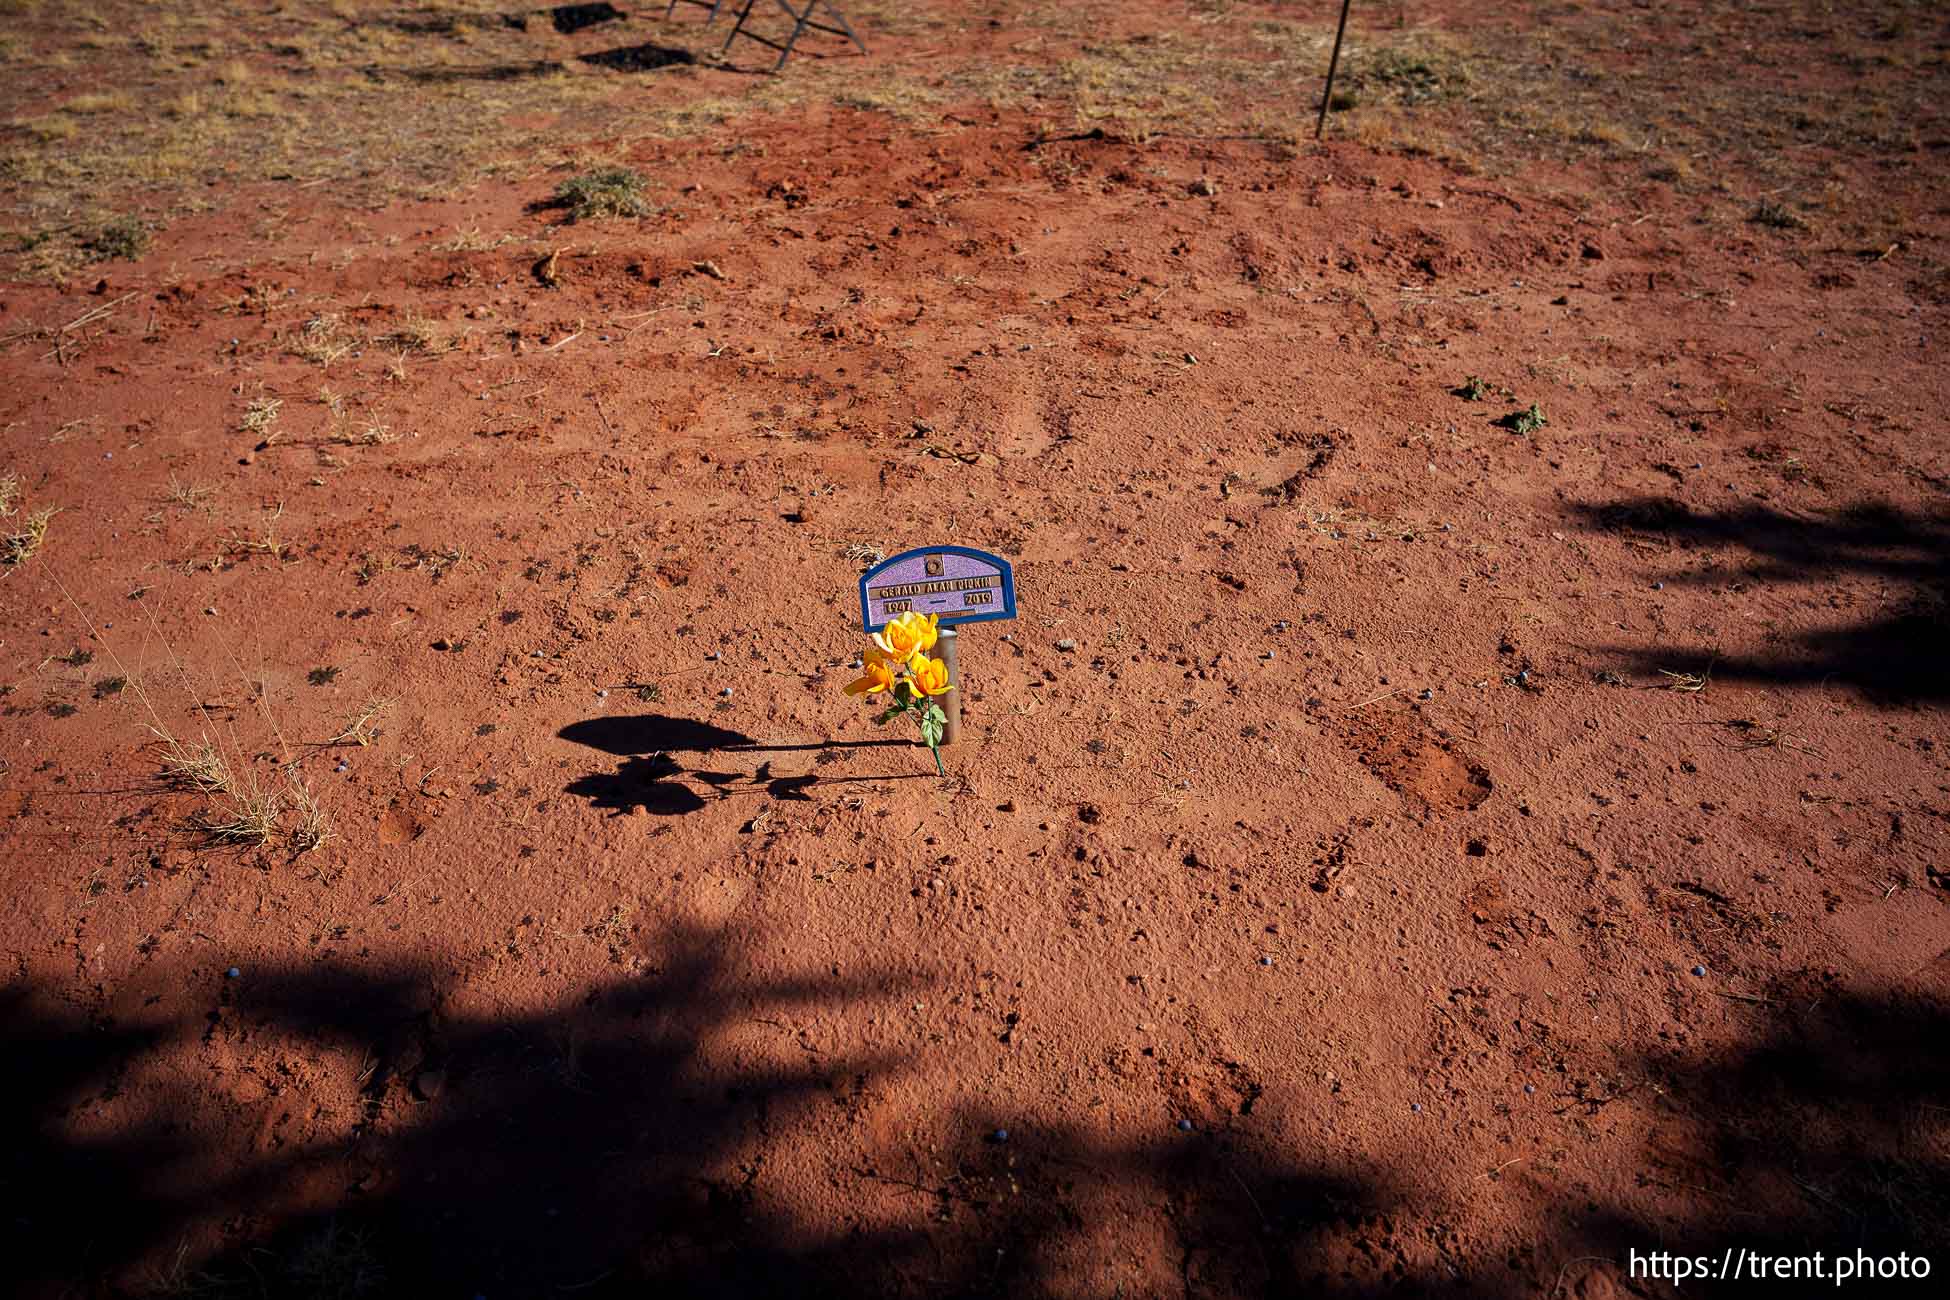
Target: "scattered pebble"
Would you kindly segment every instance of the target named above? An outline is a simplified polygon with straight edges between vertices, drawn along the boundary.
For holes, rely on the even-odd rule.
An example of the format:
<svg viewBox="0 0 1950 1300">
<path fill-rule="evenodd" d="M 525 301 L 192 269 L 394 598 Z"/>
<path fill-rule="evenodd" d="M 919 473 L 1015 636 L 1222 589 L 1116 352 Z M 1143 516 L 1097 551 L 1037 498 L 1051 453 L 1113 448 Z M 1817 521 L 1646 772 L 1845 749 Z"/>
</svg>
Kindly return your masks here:
<svg viewBox="0 0 1950 1300">
<path fill-rule="evenodd" d="M 1194 1123 L 1189 1119 L 1181 1119 L 1178 1123 L 1177 1127 L 1182 1131 L 1189 1132 L 1194 1130 Z"/>
<path fill-rule="evenodd" d="M 1411 1111 L 1414 1113 L 1421 1113 L 1423 1109 L 1422 1105 L 1418 1102 L 1414 1103 L 1411 1103 Z"/>
<path fill-rule="evenodd" d="M 1006 1143 L 1009 1139 L 1009 1131 L 1005 1128 L 997 1128 L 993 1134 L 993 1140 L 998 1143 Z"/>
<path fill-rule="evenodd" d="M 721 659 L 721 654 L 717 651 L 711 651 L 706 653 L 705 657 L 707 661 L 717 661 Z"/>
<path fill-rule="evenodd" d="M 607 689 L 600 689 L 596 692 L 596 696 L 599 700 L 607 698 L 609 693 Z"/>
<path fill-rule="evenodd" d="M 1269 967 L 1273 965 L 1273 958 L 1269 955 L 1263 955 L 1260 959 L 1260 965 Z"/>
<path fill-rule="evenodd" d="M 726 698 L 730 698 L 733 694 L 733 689 L 727 686 L 721 689 L 720 696 Z"/>
<path fill-rule="evenodd" d="M 1661 581 L 1656 581 L 1652 584 L 1654 590 L 1663 590 L 1665 584 Z"/>
<path fill-rule="evenodd" d="M 225 975 L 228 979 L 236 979 L 241 977 L 241 969 L 234 965 L 226 970 Z"/>
<path fill-rule="evenodd" d="M 207 616 L 214 616 L 217 612 L 214 607 L 206 607 L 203 612 Z"/>
<path fill-rule="evenodd" d="M 1068 652 L 1075 651 L 1077 643 L 1073 639 L 1066 638 L 1058 640 L 1055 644 L 1055 648 L 1059 651 Z"/>
<path fill-rule="evenodd" d="M 1418 698 L 1424 701 L 1428 701 L 1432 699 L 1432 690 L 1425 688 L 1418 693 Z"/>
<path fill-rule="evenodd" d="M 1696 977 L 1704 977 L 1707 973 L 1706 968 L 1702 965 L 1695 965 L 1692 969 L 1692 974 Z"/>
<path fill-rule="evenodd" d="M 341 759 L 333 770 L 338 773 L 343 773 L 349 770 L 349 765 Z"/>
</svg>

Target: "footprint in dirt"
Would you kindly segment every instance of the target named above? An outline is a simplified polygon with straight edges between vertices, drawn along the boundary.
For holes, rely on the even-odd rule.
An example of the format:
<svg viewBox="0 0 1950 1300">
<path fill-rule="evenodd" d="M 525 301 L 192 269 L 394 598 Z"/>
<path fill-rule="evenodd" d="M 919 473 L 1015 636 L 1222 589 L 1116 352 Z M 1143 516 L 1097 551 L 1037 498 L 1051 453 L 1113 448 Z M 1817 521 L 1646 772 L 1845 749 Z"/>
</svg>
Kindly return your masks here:
<svg viewBox="0 0 1950 1300">
<path fill-rule="evenodd" d="M 1413 712 L 1397 711 L 1366 714 L 1344 714 L 1329 721 L 1329 728 L 1351 747 L 1357 759 L 1391 790 L 1436 815 L 1474 810 L 1487 800 L 1495 788 L 1487 769 L 1461 752 L 1454 742 Z"/>
</svg>

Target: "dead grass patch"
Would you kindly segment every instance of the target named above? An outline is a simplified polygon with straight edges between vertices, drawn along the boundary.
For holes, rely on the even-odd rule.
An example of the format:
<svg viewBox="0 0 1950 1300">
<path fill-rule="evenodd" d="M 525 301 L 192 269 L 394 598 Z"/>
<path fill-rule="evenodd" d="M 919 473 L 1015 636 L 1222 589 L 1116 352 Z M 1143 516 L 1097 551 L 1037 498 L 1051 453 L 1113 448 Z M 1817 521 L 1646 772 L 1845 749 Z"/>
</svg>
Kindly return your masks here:
<svg viewBox="0 0 1950 1300">
<path fill-rule="evenodd" d="M 26 516 L 19 530 L 0 536 L 0 564 L 13 568 L 24 564 L 43 549 L 51 521 L 59 511 L 59 507 L 45 507 Z"/>
</svg>

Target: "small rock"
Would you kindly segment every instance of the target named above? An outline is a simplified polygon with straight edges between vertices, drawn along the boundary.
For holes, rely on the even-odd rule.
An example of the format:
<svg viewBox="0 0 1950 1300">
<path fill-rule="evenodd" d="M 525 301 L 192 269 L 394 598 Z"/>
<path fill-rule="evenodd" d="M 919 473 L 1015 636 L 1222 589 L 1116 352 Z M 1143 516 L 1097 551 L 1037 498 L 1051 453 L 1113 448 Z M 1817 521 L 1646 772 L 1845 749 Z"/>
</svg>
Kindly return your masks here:
<svg viewBox="0 0 1950 1300">
<path fill-rule="evenodd" d="M 1692 969 L 1692 974 L 1696 977 L 1704 977 L 1707 973 L 1706 968 L 1702 965 L 1695 965 Z"/>
<path fill-rule="evenodd" d="M 719 693 L 722 698 L 730 698 L 733 694 L 733 688 L 729 687 L 723 687 Z"/>
<path fill-rule="evenodd" d="M 1534 1085 L 1526 1083 L 1523 1087 L 1523 1092 L 1527 1095 L 1534 1094 L 1535 1090 Z"/>
<path fill-rule="evenodd" d="M 1218 186 L 1210 178 L 1201 176 L 1190 184 L 1190 191 L 1193 195 L 1205 197 L 1214 197 L 1219 193 Z"/>
<path fill-rule="evenodd" d="M 1064 652 L 1073 652 L 1076 648 L 1077 644 L 1075 640 L 1067 638 L 1058 640 L 1055 644 L 1055 648 L 1059 651 Z"/>
<path fill-rule="evenodd" d="M 444 1089 L 446 1079 L 445 1072 L 440 1070 L 421 1071 L 415 1078 L 412 1086 L 414 1094 L 424 1101 L 431 1101 L 438 1097 Z"/>
<path fill-rule="evenodd" d="M 1421 1104 L 1419 1102 L 1411 1104 L 1411 1111 L 1418 1114 L 1422 1112 L 1423 1108 Z"/>
<path fill-rule="evenodd" d="M 1585 243 L 1582 248 L 1581 253 L 1582 258 L 1586 260 L 1603 260 L 1605 255 L 1602 249 L 1594 243 Z"/>
<path fill-rule="evenodd" d="M 1177 1126 L 1180 1131 L 1189 1132 L 1194 1130 L 1194 1124 L 1190 1119 L 1180 1119 Z"/>
<path fill-rule="evenodd" d="M 1009 1139 L 1009 1131 L 1005 1128 L 997 1128 L 992 1135 L 994 1141 L 998 1143 L 1006 1143 Z"/>
<path fill-rule="evenodd" d="M 241 969 L 233 965 L 225 971 L 225 978 L 234 980 L 241 977 Z"/>
<path fill-rule="evenodd" d="M 1269 955 L 1264 955 L 1259 959 L 1262 966 L 1271 967 L 1274 963 L 1273 958 Z"/>
<path fill-rule="evenodd" d="M 203 612 L 207 616 L 214 616 L 217 612 L 214 607 L 206 607 Z"/>
</svg>

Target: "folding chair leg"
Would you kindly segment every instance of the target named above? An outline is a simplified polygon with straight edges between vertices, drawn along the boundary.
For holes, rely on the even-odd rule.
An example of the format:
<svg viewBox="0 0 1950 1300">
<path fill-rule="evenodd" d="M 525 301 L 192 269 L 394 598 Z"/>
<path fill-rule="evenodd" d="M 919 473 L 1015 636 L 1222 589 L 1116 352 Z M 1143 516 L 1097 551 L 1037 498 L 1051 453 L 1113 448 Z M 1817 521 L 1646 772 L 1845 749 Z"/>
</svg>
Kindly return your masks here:
<svg viewBox="0 0 1950 1300">
<path fill-rule="evenodd" d="M 721 54 L 728 52 L 732 44 L 740 33 L 747 20 L 756 0 L 745 0 L 743 7 L 739 12 L 737 20 L 721 49 Z"/>
<path fill-rule="evenodd" d="M 868 52 L 867 48 L 855 32 L 842 12 L 829 2 L 825 6 L 827 13 L 838 22 L 848 39 L 852 41 L 864 56 Z M 809 6 L 808 15 L 810 17 L 811 10 Z"/>
<path fill-rule="evenodd" d="M 725 0 L 711 0 L 709 15 L 706 22 L 707 27 L 714 23 L 724 5 Z M 679 0 L 669 0 L 665 16 L 666 21 L 670 19 Z M 688 2 L 698 4 L 701 8 L 704 0 L 688 0 Z"/>
<path fill-rule="evenodd" d="M 787 61 L 798 39 L 805 29 L 818 0 L 809 0 L 803 13 L 797 12 L 787 0 L 777 0 L 778 5 L 794 18 L 795 24 L 793 30 L 783 44 L 779 59 L 773 70 L 775 74 L 781 70 Z"/>
</svg>

